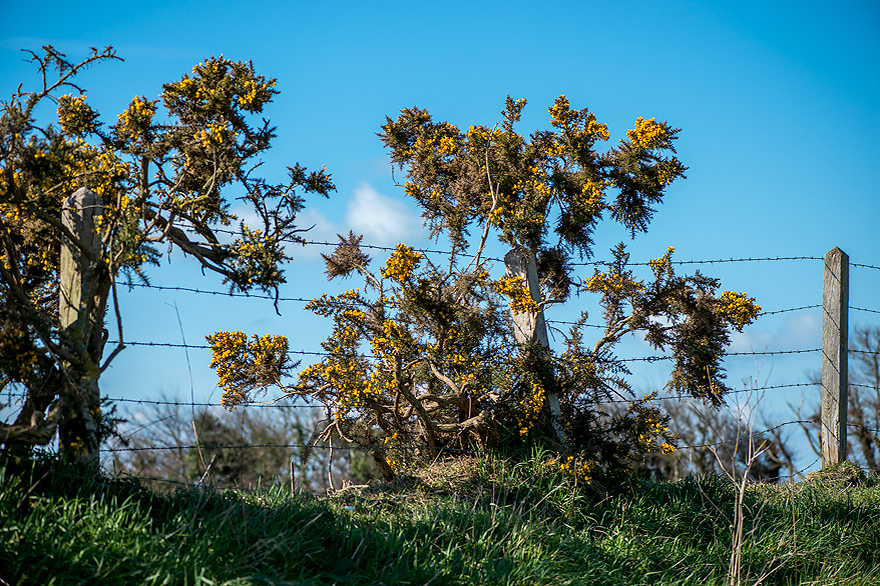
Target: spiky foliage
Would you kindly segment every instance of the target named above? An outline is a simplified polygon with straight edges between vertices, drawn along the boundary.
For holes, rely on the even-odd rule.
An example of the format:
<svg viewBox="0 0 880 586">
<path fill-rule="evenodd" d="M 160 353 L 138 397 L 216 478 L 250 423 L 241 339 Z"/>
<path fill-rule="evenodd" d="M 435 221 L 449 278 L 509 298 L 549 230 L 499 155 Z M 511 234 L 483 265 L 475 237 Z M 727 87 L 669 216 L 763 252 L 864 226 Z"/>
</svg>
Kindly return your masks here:
<svg viewBox="0 0 880 586">
<path fill-rule="evenodd" d="M 730 329 L 738 329 L 755 318 L 759 310 L 753 299 L 729 291 L 716 296 L 718 281 L 701 275 L 677 276 L 671 262 L 672 249 L 650 263 L 652 275 L 647 281 L 635 277 L 622 244 L 613 251 L 613 261 L 579 284 L 572 275 L 571 254 L 592 255 L 591 232 L 606 212 L 633 234 L 645 230 L 666 187 L 686 169 L 671 153 L 678 129 L 640 117 L 620 145 L 601 154 L 594 147 L 610 135 L 588 110 L 572 110 L 563 95 L 550 109 L 552 131 L 538 131 L 527 140 L 513 130 L 526 102 L 508 98 L 502 123 L 493 128 L 474 126 L 464 133 L 450 123 L 435 123 L 425 109 L 405 109 L 396 121 L 388 119 L 380 136 L 391 151 L 392 160 L 407 170 L 404 192 L 417 201 L 434 236 L 447 235 L 453 245 L 450 259 L 437 265 L 402 243 L 378 272 L 370 271 L 355 234 L 341 239 L 334 254 L 325 257 L 329 278 L 359 273 L 366 287 L 313 300 L 310 309 L 333 320 L 333 332 L 323 344 L 329 356 L 301 372 L 296 383 L 281 387 L 289 394 L 314 396 L 328 406 L 333 418 L 327 430 L 345 434 L 355 427 L 378 428 L 388 445 L 426 445 L 432 450 L 465 445 L 508 447 L 523 438 L 541 440 L 567 455 L 558 462 L 586 478 L 596 478 L 596 465 L 619 473 L 635 456 L 674 449 L 664 413 L 653 403 L 656 393 L 639 398 L 630 385 L 628 364 L 615 356 L 614 347 L 625 335 L 642 331 L 657 348 L 670 351 L 675 361 L 669 388 L 716 404 L 726 392 L 721 364 Z M 549 304 L 565 302 L 576 286 L 579 292 L 600 295 L 605 324 L 603 335 L 590 347 L 582 343 L 585 315 L 571 330 L 561 353 L 535 340 L 514 337 L 512 319 L 538 316 Z M 535 258 L 541 291 L 533 291 L 526 278 L 516 273 L 490 280 L 484 247 L 493 228 L 502 242 Z M 545 404 L 558 397 L 564 446 L 548 430 L 554 424 Z M 250 391 L 227 387 L 230 397 L 247 398 Z M 473 226 L 483 229 L 478 240 L 469 236 Z M 470 243 L 474 257 L 462 256 Z"/>
<path fill-rule="evenodd" d="M 101 61 L 120 60 L 110 47 L 75 64 L 50 46 L 42 54 L 30 53 L 43 82 L 35 92 L 16 90 L 0 107 L 0 283 L 1 356 L 22 356 L 25 360 L 0 360 L 0 378 L 25 388 L 26 402 L 15 422 L 0 429 L 0 442 L 48 442 L 59 418 L 63 419 L 61 445 L 76 453 L 95 454 L 99 439 L 81 420 L 100 417 L 98 406 L 82 392 L 85 387 L 96 388 L 98 376 L 122 347 L 121 321 L 118 333 L 120 344 L 105 359 L 103 322 L 108 299 L 115 299 L 115 282 L 120 273 L 146 279 L 145 265 L 158 261 L 157 245 L 177 246 L 236 289 L 275 291 L 285 280 L 280 265 L 289 258 L 284 244 L 302 239 L 294 221 L 304 202 L 299 192 L 326 195 L 334 188 L 326 171 L 308 172 L 298 165 L 289 168 L 289 180 L 275 184 L 253 174 L 261 155 L 269 148 L 276 133 L 267 120 L 255 126 L 251 122 L 277 94 L 274 81 L 257 74 L 251 63 L 213 57 L 195 66 L 182 80 L 164 85 L 158 99 L 136 96 L 111 124 L 88 104 L 84 89 L 75 84 L 75 76 L 87 66 Z M 59 326 L 59 268 L 62 239 L 86 257 L 84 306 L 77 308 L 88 324 L 66 329 Z M 61 225 L 61 210 L 64 199 L 83 186 L 98 196 L 96 219 L 90 239 L 98 242 L 96 254 Z M 247 204 L 259 225 L 246 225 L 231 212 L 227 194 L 234 188 L 234 195 Z M 45 125 L 34 119 L 37 107 L 48 100 L 57 103 L 58 125 Z"/>
</svg>

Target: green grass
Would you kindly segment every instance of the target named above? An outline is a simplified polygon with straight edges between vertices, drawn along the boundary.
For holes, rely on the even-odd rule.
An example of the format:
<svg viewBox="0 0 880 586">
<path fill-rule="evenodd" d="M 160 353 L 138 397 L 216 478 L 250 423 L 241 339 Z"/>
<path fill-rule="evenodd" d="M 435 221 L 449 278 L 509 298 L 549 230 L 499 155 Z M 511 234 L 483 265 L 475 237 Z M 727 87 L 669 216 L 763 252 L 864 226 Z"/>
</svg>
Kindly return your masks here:
<svg viewBox="0 0 880 586">
<path fill-rule="evenodd" d="M 0 584 L 139 584 L 254 584 L 340 585 L 397 584 L 527 585 L 544 584 L 724 584 L 730 552 L 734 488 L 720 477 L 691 478 L 677 483 L 642 484 L 624 495 L 602 498 L 543 467 L 541 453 L 519 463 L 489 457 L 421 470 L 394 483 L 346 489 L 329 496 L 291 495 L 280 488 L 250 493 L 185 490 L 160 495 L 130 480 L 91 478 L 48 458 L 30 462 L 5 462 L 0 478 Z M 880 584 L 880 482 L 852 475 L 849 469 L 794 485 L 749 487 L 746 497 L 746 537 L 743 555 L 743 584 Z"/>
</svg>

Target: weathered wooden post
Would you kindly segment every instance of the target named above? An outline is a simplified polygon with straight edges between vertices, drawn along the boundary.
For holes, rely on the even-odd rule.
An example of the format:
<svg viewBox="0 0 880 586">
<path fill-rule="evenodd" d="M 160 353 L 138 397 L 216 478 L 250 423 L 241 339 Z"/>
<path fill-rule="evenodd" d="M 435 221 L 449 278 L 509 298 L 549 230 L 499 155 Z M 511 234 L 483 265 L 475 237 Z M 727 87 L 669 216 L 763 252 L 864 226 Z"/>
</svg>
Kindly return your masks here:
<svg viewBox="0 0 880 586">
<path fill-rule="evenodd" d="M 76 242 L 63 233 L 61 241 L 59 303 L 59 322 L 61 334 L 77 346 L 76 355 L 80 364 L 67 364 L 70 389 L 61 399 L 66 403 L 59 428 L 59 447 L 90 466 L 97 467 L 99 456 L 98 422 L 100 403 L 98 384 L 98 365 L 89 363 L 90 338 L 102 327 L 103 307 L 95 307 L 97 276 L 94 271 L 101 251 L 101 240 L 96 228 L 96 219 L 103 211 L 100 197 L 84 186 L 63 201 L 61 222 L 76 237 Z"/>
<path fill-rule="evenodd" d="M 825 263 L 823 288 L 822 352 L 821 448 L 823 468 L 846 460 L 847 444 L 848 364 L 848 255 L 836 247 L 825 255 Z"/>
<path fill-rule="evenodd" d="M 507 276 L 523 278 L 527 284 L 530 296 L 536 304 L 542 301 L 535 254 L 524 249 L 512 249 L 504 257 Z M 545 319 L 542 310 L 537 312 L 524 312 L 512 314 L 515 340 L 519 344 L 531 344 L 536 342 L 549 350 L 549 341 Z M 564 446 L 565 438 L 562 422 L 561 406 L 558 392 L 554 389 L 546 389 L 546 404 L 549 414 L 556 441 Z"/>
</svg>

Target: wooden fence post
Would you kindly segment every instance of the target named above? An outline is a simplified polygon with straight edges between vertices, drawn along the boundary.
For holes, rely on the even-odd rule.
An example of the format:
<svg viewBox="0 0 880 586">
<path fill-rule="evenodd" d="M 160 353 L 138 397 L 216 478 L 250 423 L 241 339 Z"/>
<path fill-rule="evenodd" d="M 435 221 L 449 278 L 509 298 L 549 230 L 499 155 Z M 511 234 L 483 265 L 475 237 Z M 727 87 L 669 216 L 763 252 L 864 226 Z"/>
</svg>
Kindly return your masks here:
<svg viewBox="0 0 880 586">
<path fill-rule="evenodd" d="M 848 365 L 848 255 L 836 247 L 825 255 L 825 264 L 823 286 L 822 355 L 821 447 L 823 468 L 835 464 L 845 461 L 847 448 Z"/>
<path fill-rule="evenodd" d="M 508 252 L 504 258 L 507 275 L 524 278 L 532 300 L 538 303 L 542 302 L 535 253 L 522 249 L 513 249 Z M 515 341 L 519 344 L 528 344 L 536 342 L 549 350 L 549 339 L 545 319 L 542 310 L 537 312 L 523 312 L 512 315 Z M 558 392 L 552 389 L 547 389 L 546 396 L 546 406 L 549 413 L 551 425 L 557 442 L 564 446 L 566 441 L 562 423 L 561 405 Z"/>
<path fill-rule="evenodd" d="M 96 283 L 95 266 L 101 252 L 101 240 L 95 226 L 96 218 L 103 213 L 101 197 L 84 186 L 63 201 L 61 222 L 79 240 L 78 244 L 62 234 L 61 243 L 59 301 L 59 327 L 67 338 L 80 346 L 79 356 L 87 356 L 90 337 L 101 331 L 103 323 L 93 323 L 97 316 L 103 316 L 103 307 L 96 313 L 93 308 Z M 99 461 L 98 419 L 100 400 L 97 378 L 97 365 L 78 364 L 68 371 L 73 377 L 73 386 L 63 398 L 66 403 L 59 428 L 59 443 L 61 451 L 68 451 L 82 462 L 96 468 Z"/>
</svg>

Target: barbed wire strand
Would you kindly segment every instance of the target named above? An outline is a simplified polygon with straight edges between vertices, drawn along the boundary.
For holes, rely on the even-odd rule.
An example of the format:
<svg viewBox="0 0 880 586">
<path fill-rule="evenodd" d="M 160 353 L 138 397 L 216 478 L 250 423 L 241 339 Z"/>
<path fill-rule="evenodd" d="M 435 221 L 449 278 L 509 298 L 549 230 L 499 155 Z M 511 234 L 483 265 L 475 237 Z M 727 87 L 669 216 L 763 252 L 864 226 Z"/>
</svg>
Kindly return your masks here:
<svg viewBox="0 0 880 586">
<path fill-rule="evenodd" d="M 187 287 L 154 285 L 141 283 L 130 283 L 125 286 L 161 290 L 179 291 L 210 295 L 243 298 L 264 299 L 275 300 L 275 296 L 255 294 L 228 292 L 207 290 Z M 286 301 L 309 303 L 313 299 L 309 299 L 290 297 L 279 297 L 278 301 Z"/>
<path fill-rule="evenodd" d="M 133 448 L 102 448 L 101 451 L 112 453 L 150 451 L 177 450 L 199 449 L 206 450 L 238 449 L 275 448 L 296 448 L 338 450 L 362 451 L 385 450 L 405 450 L 409 451 L 426 450 L 466 453 L 474 454 L 487 452 L 483 450 L 477 450 L 439 446 L 429 446 L 425 445 L 413 446 L 392 446 L 386 445 L 364 446 L 332 446 L 305 444 L 267 444 L 220 445 L 218 446 L 204 445 L 153 446 Z"/>
<path fill-rule="evenodd" d="M 107 401 L 114 402 L 144 404 L 165 405 L 183 407 L 199 406 L 218 407 L 223 406 L 219 403 L 169 401 L 123 398 L 106 398 Z M 235 407 L 272 408 L 303 409 L 320 409 L 325 407 L 322 405 L 292 405 L 276 403 L 268 403 L 251 402 L 235 404 Z"/>
<path fill-rule="evenodd" d="M 740 356 L 753 355 L 757 356 L 795 354 L 818 352 L 822 349 L 802 349 L 797 350 L 752 351 L 748 352 L 727 352 L 724 356 Z M 211 345 L 200 345 L 176 343 L 128 341 L 124 345 L 151 347 L 163 347 L 197 349 L 211 349 Z M 378 360 L 376 357 L 362 354 L 337 353 L 302 350 L 288 350 L 288 354 L 322 356 L 331 356 L 353 358 L 359 358 L 371 360 Z M 673 356 L 648 356 L 644 357 L 621 358 L 610 362 L 652 362 L 672 360 Z M 851 350 L 851 352 L 863 352 L 858 350 Z M 112 340 L 107 343 L 118 343 Z M 864 352 L 870 354 L 875 354 L 875 352 Z"/>
<path fill-rule="evenodd" d="M 757 436 L 763 436 L 763 434 L 771 432 L 788 425 L 797 424 L 812 423 L 812 420 L 797 420 L 795 421 L 791 421 L 785 422 L 765 430 L 757 432 L 752 432 L 748 435 Z M 711 447 L 730 444 L 734 444 L 743 439 L 742 437 L 737 440 L 727 440 L 714 443 L 693 445 L 681 446 L 677 447 L 680 449 L 693 449 Z"/>
</svg>

